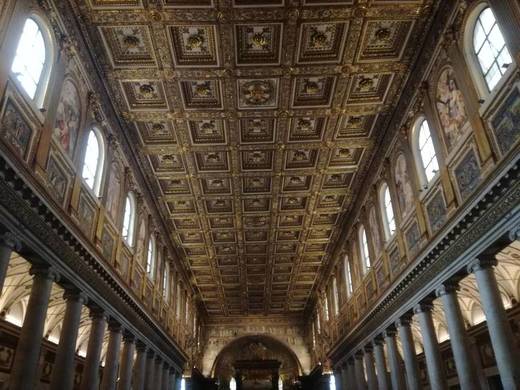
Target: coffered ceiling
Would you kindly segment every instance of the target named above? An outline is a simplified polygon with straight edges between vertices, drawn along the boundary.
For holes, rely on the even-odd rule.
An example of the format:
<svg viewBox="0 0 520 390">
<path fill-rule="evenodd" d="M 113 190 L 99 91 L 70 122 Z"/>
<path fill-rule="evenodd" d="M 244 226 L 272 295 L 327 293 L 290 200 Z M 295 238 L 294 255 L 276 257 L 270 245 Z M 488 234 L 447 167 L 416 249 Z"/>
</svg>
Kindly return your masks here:
<svg viewBox="0 0 520 390">
<path fill-rule="evenodd" d="M 127 124 L 128 135 L 148 179 L 179 254 L 188 263 L 208 314 L 300 313 L 305 307 L 316 280 L 334 245 L 356 190 L 362 180 L 399 95 L 416 48 L 420 45 L 432 8 L 421 1 L 361 0 L 354 1 L 280 0 L 73 0 L 90 46 L 107 81 L 114 103 Z"/>
</svg>

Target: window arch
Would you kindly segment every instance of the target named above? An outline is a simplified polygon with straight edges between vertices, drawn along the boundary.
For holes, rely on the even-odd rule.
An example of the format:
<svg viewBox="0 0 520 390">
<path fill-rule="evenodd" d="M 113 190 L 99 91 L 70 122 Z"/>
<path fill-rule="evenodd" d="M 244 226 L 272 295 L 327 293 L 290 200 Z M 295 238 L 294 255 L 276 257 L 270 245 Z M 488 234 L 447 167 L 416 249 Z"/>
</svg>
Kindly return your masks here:
<svg viewBox="0 0 520 390">
<path fill-rule="evenodd" d="M 345 281 L 347 297 L 351 296 L 353 291 L 352 278 L 348 255 L 345 255 L 344 260 L 344 267 Z"/>
<path fill-rule="evenodd" d="M 477 83 L 482 95 L 486 95 L 494 89 L 513 61 L 493 12 L 487 3 L 484 2 L 475 8 L 470 18 L 466 33 L 466 51 L 469 58 L 469 63 L 474 69 L 474 74 L 477 78 Z"/>
<path fill-rule="evenodd" d="M 395 233 L 396 229 L 395 213 L 393 207 L 392 200 L 389 188 L 385 181 L 380 188 L 380 200 L 382 215 L 384 223 L 385 236 L 387 240 L 391 239 Z"/>
<path fill-rule="evenodd" d="M 123 218 L 122 233 L 123 238 L 128 245 L 128 246 L 133 247 L 135 238 L 135 232 L 136 210 L 136 205 L 135 196 L 133 192 L 129 192 L 126 198 Z"/>
<path fill-rule="evenodd" d="M 436 176 L 439 170 L 439 164 L 429 124 L 425 118 L 421 117 L 417 121 L 414 127 L 413 136 L 413 148 L 421 184 L 426 188 L 433 180 Z"/>
<path fill-rule="evenodd" d="M 146 263 L 146 271 L 147 275 L 151 278 L 153 278 L 154 271 L 156 258 L 156 243 L 155 239 L 153 235 L 151 235 L 148 242 L 147 254 Z"/>
<path fill-rule="evenodd" d="M 371 266 L 371 261 L 369 251 L 368 242 L 367 238 L 366 231 L 363 225 L 361 225 L 359 229 L 359 239 L 360 255 L 364 274 L 365 274 L 370 270 Z"/>
<path fill-rule="evenodd" d="M 25 93 L 35 104 L 38 108 L 42 107 L 49 82 L 52 69 L 53 57 L 53 51 L 52 42 L 49 30 L 43 20 L 36 15 L 32 15 L 26 19 L 18 42 L 15 55 L 11 67 L 11 73 L 13 74 L 17 84 L 22 88 Z"/>
<path fill-rule="evenodd" d="M 89 188 L 94 192 L 96 196 L 99 196 L 100 192 L 102 178 L 104 165 L 105 155 L 104 140 L 98 128 L 92 128 L 88 133 L 84 157 L 83 158 L 82 177 Z"/>
</svg>

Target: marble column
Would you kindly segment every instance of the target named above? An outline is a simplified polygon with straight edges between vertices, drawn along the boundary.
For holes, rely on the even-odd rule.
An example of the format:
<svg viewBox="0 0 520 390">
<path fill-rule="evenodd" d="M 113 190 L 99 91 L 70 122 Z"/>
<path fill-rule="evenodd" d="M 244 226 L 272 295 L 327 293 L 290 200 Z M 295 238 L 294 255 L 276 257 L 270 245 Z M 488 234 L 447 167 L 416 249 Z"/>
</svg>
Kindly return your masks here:
<svg viewBox="0 0 520 390">
<path fill-rule="evenodd" d="M 345 363 L 344 362 L 341 366 L 341 375 L 342 385 L 341 390 L 350 390 L 351 386 L 349 386 L 349 381 L 347 364 Z"/>
<path fill-rule="evenodd" d="M 157 356 L 156 355 L 154 371 L 155 370 L 154 378 L 155 376 L 155 389 L 160 390 L 162 386 L 162 370 L 163 362 L 161 357 Z"/>
<path fill-rule="evenodd" d="M 358 387 L 356 375 L 355 362 L 354 358 L 349 358 L 347 361 L 347 368 L 349 380 L 349 389 L 356 390 L 358 390 Z"/>
<path fill-rule="evenodd" d="M 514 338 L 506 312 L 503 305 L 494 270 L 497 263 L 495 257 L 490 257 L 474 260 L 468 267 L 468 271 L 473 272 L 476 279 L 483 309 L 487 322 L 488 329 L 503 387 L 506 389 L 520 389 L 520 353 L 516 344 L 512 341 Z"/>
<path fill-rule="evenodd" d="M 12 252 L 21 250 L 21 243 L 15 235 L 9 232 L 5 232 L 0 235 L 0 294 L 1 294 L 7 273 L 8 267 Z"/>
<path fill-rule="evenodd" d="M 398 330 L 403 350 L 407 385 L 409 390 L 417 390 L 421 388 L 421 385 L 415 345 L 411 328 L 411 322 L 412 320 L 410 315 L 405 315 L 395 322 Z"/>
<path fill-rule="evenodd" d="M 175 370 L 172 368 L 170 368 L 169 371 L 169 388 L 166 390 L 176 390 L 176 383 Z"/>
<path fill-rule="evenodd" d="M 154 377 L 155 372 L 154 367 L 154 360 L 155 354 L 153 350 L 148 350 L 147 355 L 146 363 L 145 378 L 145 384 L 144 386 L 145 390 L 155 390 Z"/>
<path fill-rule="evenodd" d="M 394 390 L 405 390 L 405 382 L 401 364 L 401 358 L 398 351 L 395 336 L 397 331 L 393 329 L 387 329 L 385 332 L 385 341 L 387 346 L 387 350 L 389 359 L 390 369 L 390 373 L 392 388 Z"/>
<path fill-rule="evenodd" d="M 103 370 L 103 375 L 100 390 L 113 390 L 116 388 L 116 384 L 118 372 L 122 332 L 121 325 L 115 321 L 110 321 L 108 326 L 109 332 L 109 337 L 104 369 Z"/>
<path fill-rule="evenodd" d="M 365 346 L 365 350 L 364 357 L 365 367 L 367 378 L 367 386 L 369 390 L 378 390 L 378 386 L 374 362 L 373 346 L 369 344 L 369 345 Z"/>
<path fill-rule="evenodd" d="M 121 359 L 121 365 L 120 369 L 118 386 L 118 390 L 130 390 L 132 383 L 132 374 L 133 360 L 135 345 L 135 336 L 126 330 L 123 335 L 123 349 Z"/>
<path fill-rule="evenodd" d="M 450 337 L 450 340 L 453 353 L 460 386 L 462 390 L 476 390 L 481 389 L 480 383 L 478 379 L 478 374 L 472 357 L 469 343 L 463 318 L 457 297 L 458 284 L 451 282 L 446 282 L 436 290 L 436 295 L 441 298 Z"/>
<path fill-rule="evenodd" d="M 433 305 L 429 302 L 424 302 L 419 304 L 414 308 L 414 312 L 418 320 L 423 341 L 423 346 L 427 368 L 427 373 L 431 390 L 447 390 L 448 388 L 443 362 L 441 356 L 438 342 L 435 331 L 432 314 Z"/>
<path fill-rule="evenodd" d="M 343 389 L 342 372 L 341 368 L 339 365 L 338 367 L 334 369 L 334 373 L 336 389 L 339 390 L 339 389 Z"/>
<path fill-rule="evenodd" d="M 88 342 L 85 364 L 83 369 L 81 385 L 80 386 L 80 390 L 90 390 L 95 388 L 98 382 L 101 352 L 107 321 L 106 313 L 101 309 L 97 307 L 92 307 L 90 310 L 91 326 Z"/>
<path fill-rule="evenodd" d="M 364 370 L 363 353 L 362 351 L 358 351 L 355 355 L 355 371 L 357 387 L 357 390 L 366 390 L 367 388 L 367 384 Z"/>
<path fill-rule="evenodd" d="M 168 364 L 166 363 L 164 363 L 162 371 L 162 386 L 163 390 L 170 390 L 170 369 Z"/>
<path fill-rule="evenodd" d="M 384 354 L 384 342 L 383 337 L 379 336 L 374 339 L 374 353 L 375 357 L 378 387 L 379 390 L 390 390 L 390 386 L 388 380 L 385 355 Z"/>
<path fill-rule="evenodd" d="M 66 302 L 66 307 L 54 364 L 50 386 L 50 390 L 67 390 L 73 388 L 75 369 L 75 357 L 76 345 L 80 322 L 82 308 L 87 299 L 85 295 L 76 290 L 66 290 L 63 297 Z"/>
<path fill-rule="evenodd" d="M 32 266 L 30 272 L 33 276 L 33 282 L 23 325 L 21 329 L 10 377 L 8 388 L 19 390 L 30 390 L 34 389 L 38 369 L 38 365 L 45 321 L 48 305 L 53 282 L 57 280 L 57 275 L 53 268 Z"/>
<path fill-rule="evenodd" d="M 146 353 L 147 349 L 145 344 L 140 341 L 136 341 L 136 353 L 137 351 L 136 357 L 133 368 L 134 373 L 133 377 L 133 381 L 132 390 L 144 390 L 145 383 L 146 367 Z"/>
</svg>

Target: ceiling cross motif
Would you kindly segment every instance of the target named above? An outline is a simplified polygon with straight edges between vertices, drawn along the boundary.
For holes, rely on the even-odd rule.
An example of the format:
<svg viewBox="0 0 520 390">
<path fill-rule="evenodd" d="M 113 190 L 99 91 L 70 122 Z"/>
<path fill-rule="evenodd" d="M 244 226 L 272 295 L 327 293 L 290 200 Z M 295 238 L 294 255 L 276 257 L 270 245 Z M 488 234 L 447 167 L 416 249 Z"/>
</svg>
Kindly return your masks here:
<svg viewBox="0 0 520 390">
<path fill-rule="evenodd" d="M 179 254 L 188 263 L 208 314 L 220 315 L 303 312 L 318 275 L 334 246 L 356 188 L 361 182 L 409 68 L 417 40 L 431 11 L 421 0 L 395 1 L 388 0 L 328 1 L 307 0 L 76 0 L 75 4 L 85 25 L 91 48 L 102 67 L 116 106 L 125 120 L 143 171 L 151 180 L 158 204 Z"/>
</svg>

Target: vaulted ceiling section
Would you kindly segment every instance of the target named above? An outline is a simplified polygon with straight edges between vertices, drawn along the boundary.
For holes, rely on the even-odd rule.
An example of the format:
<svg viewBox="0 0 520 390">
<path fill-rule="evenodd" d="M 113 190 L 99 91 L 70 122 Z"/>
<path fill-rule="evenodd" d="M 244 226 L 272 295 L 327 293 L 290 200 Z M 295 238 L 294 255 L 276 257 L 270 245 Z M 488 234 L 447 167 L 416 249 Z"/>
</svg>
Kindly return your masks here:
<svg viewBox="0 0 520 390">
<path fill-rule="evenodd" d="M 359 186 L 369 171 L 369 167 L 429 25 L 434 10 L 433 1 L 240 0 L 71 0 L 90 48 L 109 89 L 113 102 L 126 124 L 126 136 L 140 162 L 181 259 L 190 270 L 207 312 L 212 315 L 303 312 L 319 275 L 330 256 Z"/>
</svg>

